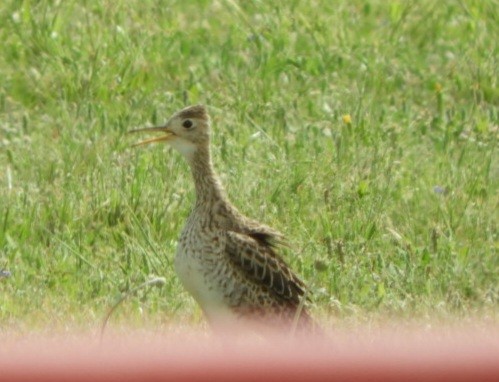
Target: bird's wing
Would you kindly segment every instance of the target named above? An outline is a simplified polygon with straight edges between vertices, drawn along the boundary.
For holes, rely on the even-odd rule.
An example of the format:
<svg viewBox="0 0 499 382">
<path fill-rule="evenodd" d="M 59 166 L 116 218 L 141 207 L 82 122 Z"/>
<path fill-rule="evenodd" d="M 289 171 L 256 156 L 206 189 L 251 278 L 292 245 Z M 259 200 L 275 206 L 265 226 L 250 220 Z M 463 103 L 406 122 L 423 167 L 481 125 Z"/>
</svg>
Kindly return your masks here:
<svg viewBox="0 0 499 382">
<path fill-rule="evenodd" d="M 256 240 L 260 244 L 274 248 L 278 246 L 284 246 L 289 247 L 289 246 L 284 236 L 280 233 L 271 229 L 267 229 L 266 227 L 250 228 L 244 227 L 240 232 L 245 234 Z"/>
<path fill-rule="evenodd" d="M 293 306 L 298 306 L 300 302 L 300 298 L 305 294 L 305 285 L 291 270 L 275 251 L 273 247 L 258 239 L 248 235 L 228 230 L 225 252 L 232 263 L 250 280 L 261 285 L 275 297 L 279 302 Z"/>
</svg>

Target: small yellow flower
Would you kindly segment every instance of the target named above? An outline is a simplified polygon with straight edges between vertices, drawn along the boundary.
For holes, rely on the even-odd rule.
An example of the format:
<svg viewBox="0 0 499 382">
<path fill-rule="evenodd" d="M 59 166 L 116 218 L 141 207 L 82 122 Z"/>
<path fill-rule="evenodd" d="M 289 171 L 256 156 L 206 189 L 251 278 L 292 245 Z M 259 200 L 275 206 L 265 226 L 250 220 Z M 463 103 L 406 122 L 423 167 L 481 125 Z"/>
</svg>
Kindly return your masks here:
<svg viewBox="0 0 499 382">
<path fill-rule="evenodd" d="M 442 89 L 442 85 L 441 84 L 437 82 L 436 84 L 435 82 L 434 88 L 436 93 L 441 93 Z"/>
<path fill-rule="evenodd" d="M 346 125 L 351 125 L 352 121 L 351 115 L 350 114 L 346 114 L 342 116 L 342 119 L 343 123 L 348 124 Z"/>
</svg>

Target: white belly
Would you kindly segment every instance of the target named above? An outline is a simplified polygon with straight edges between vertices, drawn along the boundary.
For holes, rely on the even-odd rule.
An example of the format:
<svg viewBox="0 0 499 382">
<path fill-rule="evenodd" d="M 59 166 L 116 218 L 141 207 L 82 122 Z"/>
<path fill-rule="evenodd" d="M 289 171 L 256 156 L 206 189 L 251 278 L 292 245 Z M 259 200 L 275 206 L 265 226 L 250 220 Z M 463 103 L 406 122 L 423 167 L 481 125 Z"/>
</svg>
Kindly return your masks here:
<svg viewBox="0 0 499 382">
<path fill-rule="evenodd" d="M 202 309 L 208 320 L 215 327 L 222 326 L 229 321 L 234 320 L 234 315 L 230 310 L 214 274 L 213 267 L 217 265 L 216 253 L 203 253 L 202 247 L 197 248 L 191 244 L 189 251 L 179 242 L 174 264 L 176 272 L 181 282 L 185 288 L 195 299 Z"/>
</svg>

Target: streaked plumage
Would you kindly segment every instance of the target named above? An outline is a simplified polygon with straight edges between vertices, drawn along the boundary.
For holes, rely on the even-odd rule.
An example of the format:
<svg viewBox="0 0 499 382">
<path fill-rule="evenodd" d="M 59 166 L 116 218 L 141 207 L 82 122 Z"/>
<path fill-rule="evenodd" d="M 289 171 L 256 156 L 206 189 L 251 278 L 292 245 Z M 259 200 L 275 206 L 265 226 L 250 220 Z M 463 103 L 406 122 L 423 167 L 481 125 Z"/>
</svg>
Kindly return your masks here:
<svg viewBox="0 0 499 382">
<path fill-rule="evenodd" d="M 163 132 L 167 134 L 141 143 L 166 141 L 185 157 L 191 169 L 196 191 L 196 203 L 186 223 L 179 240 L 175 262 L 175 269 L 182 283 L 200 305 L 205 315 L 214 328 L 222 330 L 230 325 L 248 321 L 280 329 L 292 328 L 294 322 L 298 322 L 299 327 L 310 326 L 312 322 L 301 301 L 305 294 L 305 285 L 292 271 L 277 252 L 283 238 L 281 234 L 269 227 L 242 215 L 228 200 L 213 167 L 210 152 L 210 121 L 204 105 L 196 105 L 184 109 L 174 114 L 165 126 L 139 130 Z"/>
</svg>

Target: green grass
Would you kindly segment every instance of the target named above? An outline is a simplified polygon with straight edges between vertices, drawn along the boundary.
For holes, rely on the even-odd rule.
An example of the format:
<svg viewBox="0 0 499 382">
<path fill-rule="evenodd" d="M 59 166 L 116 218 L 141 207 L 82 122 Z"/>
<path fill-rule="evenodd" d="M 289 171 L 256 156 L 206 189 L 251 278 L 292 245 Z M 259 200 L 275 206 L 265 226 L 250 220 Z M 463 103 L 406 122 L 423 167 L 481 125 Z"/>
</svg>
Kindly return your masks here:
<svg viewBox="0 0 499 382">
<path fill-rule="evenodd" d="M 158 275 L 166 279 L 164 286 L 141 291 L 123 304 L 112 321 L 140 324 L 200 321 L 200 313 L 175 276 L 172 264 L 177 238 L 193 201 L 193 187 L 183 158 L 161 145 L 143 149 L 130 149 L 135 138 L 125 135 L 127 130 L 165 121 L 173 112 L 190 103 L 209 104 L 214 126 L 213 150 L 217 167 L 232 199 L 242 211 L 284 231 L 293 245 L 286 258 L 313 289 L 313 313 L 327 320 L 369 320 L 373 317 L 470 317 L 483 314 L 497 316 L 499 287 L 499 164 L 497 150 L 499 110 L 498 69 L 498 2 L 477 0 L 445 1 L 275 1 L 271 2 L 203 1 L 5 1 L 0 6 L 0 269 L 10 270 L 12 277 L 0 279 L 0 328 L 61 327 L 68 323 L 98 328 L 108 310 L 123 293 Z"/>
</svg>

